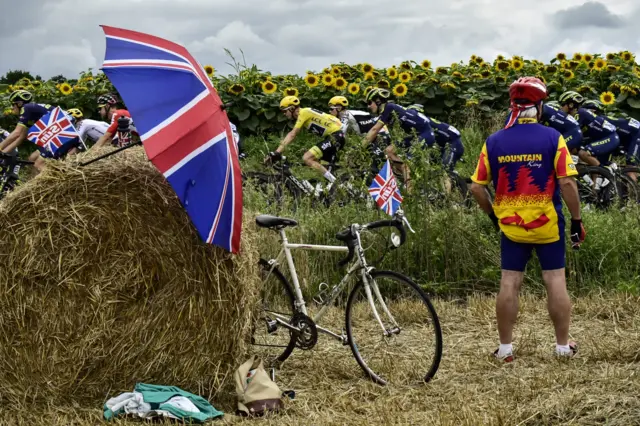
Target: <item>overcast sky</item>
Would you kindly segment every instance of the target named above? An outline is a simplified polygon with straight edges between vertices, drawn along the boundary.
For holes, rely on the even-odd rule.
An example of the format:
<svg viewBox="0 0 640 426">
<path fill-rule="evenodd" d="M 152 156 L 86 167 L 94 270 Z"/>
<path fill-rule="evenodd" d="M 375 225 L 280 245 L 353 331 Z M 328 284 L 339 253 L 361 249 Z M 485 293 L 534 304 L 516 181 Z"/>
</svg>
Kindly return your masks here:
<svg viewBox="0 0 640 426">
<path fill-rule="evenodd" d="M 109 0 L 0 0 L 0 53 L 0 75 L 11 69 L 25 69 L 46 79 L 59 73 L 71 78 L 89 67 L 99 68 L 104 58 L 104 36 L 99 25 L 104 24 L 153 34 L 184 45 L 203 65 L 210 64 L 223 74 L 231 73 L 224 47 L 239 57 L 242 48 L 247 63 L 275 73 L 304 73 L 307 69 L 318 71 L 330 64 L 342 61 L 354 64 L 367 61 L 381 68 L 408 59 L 430 59 L 434 65 L 447 65 L 476 54 L 490 60 L 499 54 L 510 56 L 517 54 L 546 61 L 559 52 L 603 52 L 625 50 L 640 54 L 640 2 L 636 0 L 608 0 L 602 3 L 579 0 L 515 2 L 511 0 L 455 0 L 449 3 L 426 0 L 404 0 L 400 3 L 386 0 L 126 0 L 121 2 Z"/>
</svg>

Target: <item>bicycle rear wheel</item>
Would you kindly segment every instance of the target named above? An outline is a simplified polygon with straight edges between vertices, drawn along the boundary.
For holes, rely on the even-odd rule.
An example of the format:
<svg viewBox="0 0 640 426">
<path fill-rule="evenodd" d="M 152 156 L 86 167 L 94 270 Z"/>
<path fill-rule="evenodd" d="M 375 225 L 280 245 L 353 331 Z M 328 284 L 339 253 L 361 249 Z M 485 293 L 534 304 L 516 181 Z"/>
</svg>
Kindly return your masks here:
<svg viewBox="0 0 640 426">
<path fill-rule="evenodd" d="M 606 210 L 610 208 L 618 201 L 619 193 L 618 183 L 613 175 L 608 169 L 598 166 L 589 166 L 579 165 L 577 168 L 578 174 L 577 181 L 578 190 L 581 201 L 589 205 L 592 205 L 598 209 L 602 210 Z"/>
<path fill-rule="evenodd" d="M 360 279 L 350 294 L 346 309 L 346 328 L 349 345 L 356 360 L 367 376 L 376 383 L 383 385 L 418 385 L 430 381 L 437 372 L 442 354 L 442 332 L 436 311 L 428 297 L 414 282 L 404 275 L 390 271 L 379 271 L 371 271 L 368 287 Z M 375 311 L 384 325 L 384 331 L 375 316 Z M 367 295 L 367 287 L 370 289 L 371 299 Z M 371 306 L 370 300 L 374 302 L 375 310 Z"/>
<path fill-rule="evenodd" d="M 259 259 L 259 267 L 262 279 L 261 296 L 261 302 L 258 313 L 254 318 L 251 338 L 252 352 L 262 358 L 266 367 L 274 367 L 288 358 L 295 347 L 295 339 L 292 333 L 277 320 L 278 318 L 288 324 L 295 313 L 294 294 L 290 284 L 277 267 L 272 267 L 266 259 Z"/>
</svg>

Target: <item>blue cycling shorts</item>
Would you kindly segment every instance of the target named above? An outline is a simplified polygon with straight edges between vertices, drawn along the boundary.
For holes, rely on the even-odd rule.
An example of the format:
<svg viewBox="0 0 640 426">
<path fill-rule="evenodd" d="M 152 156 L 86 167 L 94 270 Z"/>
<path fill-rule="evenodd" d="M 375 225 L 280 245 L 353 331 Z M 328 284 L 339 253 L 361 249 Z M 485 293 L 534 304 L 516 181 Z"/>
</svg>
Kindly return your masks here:
<svg viewBox="0 0 640 426">
<path fill-rule="evenodd" d="M 604 163 L 601 165 L 607 165 L 611 158 L 611 154 L 619 147 L 620 141 L 618 134 L 614 132 L 609 135 L 603 139 L 588 143 L 584 148 L 586 150 L 596 157 L 600 163 Z"/>
<path fill-rule="evenodd" d="M 423 149 L 426 146 L 431 147 L 435 142 L 435 136 L 431 128 L 427 126 L 422 132 L 418 134 L 418 143 L 422 144 Z M 413 135 L 408 135 L 410 136 L 405 137 L 402 143 L 402 148 L 408 149 L 412 145 L 414 137 Z"/>
<path fill-rule="evenodd" d="M 565 134 L 563 134 L 566 144 L 570 151 L 577 148 L 581 147 L 583 141 L 583 137 L 580 128 L 575 128 L 575 129 Z"/>
<path fill-rule="evenodd" d="M 561 220 L 559 223 L 559 240 L 555 242 L 543 244 L 521 243 L 512 241 L 502 234 L 501 241 L 501 269 L 506 270 L 524 272 L 527 264 L 531 257 L 532 252 L 534 248 L 543 271 L 550 270 L 561 269 L 565 267 L 565 247 L 564 224 Z"/>
</svg>

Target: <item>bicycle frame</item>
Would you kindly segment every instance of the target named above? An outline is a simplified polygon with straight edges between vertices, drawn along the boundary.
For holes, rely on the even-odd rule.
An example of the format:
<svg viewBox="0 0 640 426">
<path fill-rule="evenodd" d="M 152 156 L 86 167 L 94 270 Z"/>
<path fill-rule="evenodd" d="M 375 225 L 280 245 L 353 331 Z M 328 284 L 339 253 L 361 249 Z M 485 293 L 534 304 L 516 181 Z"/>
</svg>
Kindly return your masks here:
<svg viewBox="0 0 640 426">
<path fill-rule="evenodd" d="M 348 280 L 356 271 L 360 270 L 363 281 L 365 292 L 376 319 L 384 332 L 385 337 L 397 331 L 398 326 L 383 300 L 377 285 L 370 286 L 368 273 L 372 268 L 367 265 L 360 237 L 360 225 L 354 225 L 357 244 L 355 246 L 356 258 L 339 283 L 334 285 L 329 290 L 329 297 L 322 301 L 322 308 L 312 319 L 316 326 L 317 330 L 337 339 L 344 344 L 348 343 L 344 334 L 340 335 L 322 327 L 317 324 L 325 315 L 329 307 L 346 286 Z M 348 247 L 342 246 L 289 243 L 284 229 L 279 230 L 282 243 L 282 249 L 276 258 L 269 261 L 270 266 L 278 265 L 283 255 L 286 259 L 293 283 L 296 300 L 295 304 L 296 310 L 308 316 L 306 305 L 299 282 L 292 255 L 292 250 L 297 250 L 348 252 Z M 387 330 L 381 320 L 374 303 L 371 288 L 373 288 L 375 294 L 382 306 L 382 309 L 395 326 L 393 330 Z M 288 318 L 275 312 L 270 312 L 282 326 L 295 331 L 300 331 L 288 323 Z"/>
</svg>

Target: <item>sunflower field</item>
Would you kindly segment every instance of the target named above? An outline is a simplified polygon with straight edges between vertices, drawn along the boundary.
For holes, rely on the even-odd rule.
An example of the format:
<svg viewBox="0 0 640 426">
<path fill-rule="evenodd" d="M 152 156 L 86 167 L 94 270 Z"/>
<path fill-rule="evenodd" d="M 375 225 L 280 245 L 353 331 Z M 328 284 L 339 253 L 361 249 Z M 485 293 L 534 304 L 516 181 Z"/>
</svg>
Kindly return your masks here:
<svg viewBox="0 0 640 426">
<path fill-rule="evenodd" d="M 640 114 L 640 68 L 631 52 L 623 51 L 604 55 L 576 53 L 570 56 L 561 52 L 547 63 L 518 56 L 507 58 L 499 56 L 491 61 L 473 55 L 465 62 L 454 63 L 446 67 L 433 67 L 428 59 L 418 62 L 409 60 L 387 68 L 379 68 L 369 63 L 351 65 L 344 63 L 334 64 L 320 71 L 307 71 L 306 75 L 276 75 L 260 70 L 256 65 L 248 66 L 235 63 L 235 73 L 227 76 L 218 75 L 211 64 L 204 67 L 225 103 L 231 103 L 228 109 L 230 118 L 244 135 L 282 131 L 288 124 L 284 115 L 279 113 L 279 100 L 286 95 L 300 96 L 303 105 L 326 110 L 328 99 L 338 94 L 347 96 L 353 109 L 367 109 L 361 99 L 372 87 L 384 87 L 392 91 L 396 102 L 403 105 L 422 103 L 427 114 L 453 123 L 472 110 L 482 115 L 505 111 L 508 104 L 508 85 L 519 76 L 537 76 L 547 83 L 552 100 L 567 90 L 575 90 L 592 99 L 600 99 L 610 111 L 625 113 L 638 118 Z M 22 80 L 0 89 L 9 92 L 19 87 L 33 91 L 37 102 L 48 103 L 65 107 L 79 107 L 89 116 L 96 116 L 95 101 L 97 96 L 114 90 L 105 75 L 89 70 L 80 74 L 79 78 L 67 82 Z M 15 118 L 7 117 L 9 105 L 5 98 L 0 126 L 12 128 Z"/>
</svg>

